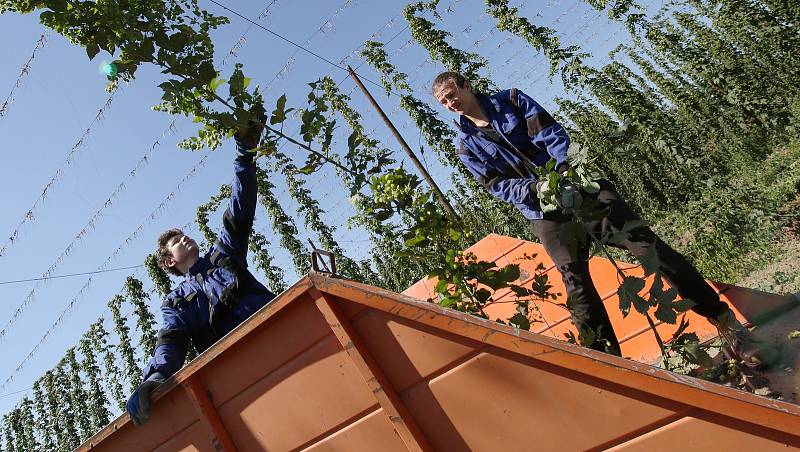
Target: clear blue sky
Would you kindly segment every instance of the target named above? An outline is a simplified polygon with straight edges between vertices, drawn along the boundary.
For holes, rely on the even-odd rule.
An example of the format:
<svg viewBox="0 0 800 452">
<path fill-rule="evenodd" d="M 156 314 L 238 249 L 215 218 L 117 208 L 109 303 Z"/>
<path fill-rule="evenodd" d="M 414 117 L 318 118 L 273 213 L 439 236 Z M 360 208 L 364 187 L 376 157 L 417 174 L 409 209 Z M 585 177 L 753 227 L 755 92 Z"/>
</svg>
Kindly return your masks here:
<svg viewBox="0 0 800 452">
<path fill-rule="evenodd" d="M 175 143 L 191 134 L 192 122 L 178 118 L 177 132 L 162 139 L 145 163 L 139 163 L 173 118 L 150 109 L 160 98 L 160 75 L 147 66 L 139 70 L 136 80 L 116 93 L 112 104 L 65 166 L 65 160 L 108 97 L 98 67 L 110 55 L 102 53 L 89 62 L 84 52 L 50 31 L 46 46 L 40 49 L 4 117 L 0 117 L 2 215 L 0 219 L 0 243 L 2 247 L 51 180 L 55 180 L 14 243 L 0 259 L 0 282 L 39 277 L 52 268 L 51 275 L 58 275 L 141 264 L 161 230 L 193 222 L 196 206 L 207 201 L 220 185 L 231 180 L 232 143 L 225 143 L 220 151 L 193 153 L 176 149 Z M 0 284 L 0 328 L 5 327 L 18 307 L 28 300 L 25 310 L 0 339 L 0 385 L 12 374 L 15 378 L 0 391 L 0 414 L 9 410 L 40 375 L 56 364 L 68 347 L 75 345 L 90 323 L 108 311 L 105 303 L 119 291 L 130 270 L 97 274 L 86 288 L 87 276 L 57 279 L 44 283 Z M 397 35 L 387 46 L 393 63 L 409 75 L 420 97 L 432 103 L 428 82 L 442 67 L 430 62 L 423 48 L 413 43 L 400 13 L 407 1 L 258 1 L 226 0 L 220 2 L 254 19 L 271 3 L 270 14 L 259 22 L 335 62 L 343 59 L 379 29 L 382 43 Z M 562 89 L 547 82 L 545 59 L 519 39 L 494 29 L 494 19 L 482 15 L 482 1 L 442 0 L 442 27 L 452 32 L 455 47 L 476 51 L 490 59 L 489 75 L 501 87 L 523 89 L 551 110 Z M 308 91 L 306 84 L 328 74 L 341 81 L 345 73 L 252 26 L 235 60 L 244 63 L 246 74 L 263 87 L 275 79 L 266 94 L 267 109 L 285 91 L 291 106 L 302 106 Z M 604 60 L 607 51 L 627 36 L 580 0 L 512 1 L 531 21 L 558 29 L 565 44 L 577 44 Z M 5 99 L 43 31 L 36 15 L 3 14 L 0 20 L 0 104 Z M 365 236 L 345 225 L 351 209 L 337 179 L 326 172 L 309 176 L 307 184 L 326 211 L 325 221 L 336 226 L 336 237 L 353 258 L 364 258 L 369 252 Z M 397 99 L 384 96 L 377 87 L 368 85 L 414 148 L 420 142 L 419 133 L 397 107 Z M 213 35 L 219 63 L 248 28 L 248 23 L 231 15 L 231 23 Z M 389 148 L 398 149 L 359 92 L 352 92 L 353 106 L 365 116 L 367 125 Z M 72 300 L 74 307 L 21 371 L 15 371 Z M 437 180 L 446 185 L 447 176 L 428 151 L 423 156 Z M 275 249 L 277 262 L 285 269 L 290 283 L 296 279 L 286 252 Z M 274 181 L 287 213 L 295 210 L 281 180 Z M 277 245 L 277 240 L 259 210 L 257 226 Z M 74 240 L 99 210 L 102 214 L 80 240 Z M 367 64 L 358 71 L 366 77 L 377 81 L 379 77 Z M 214 13 L 224 14 L 217 6 L 201 0 L 200 5 Z M 301 219 L 296 221 L 304 241 L 309 236 Z M 154 296 L 150 303 L 158 319 L 159 300 Z M 340 86 L 348 93 L 355 85 L 348 79 Z M 287 152 L 302 161 L 304 154 L 287 147 Z M 207 161 L 191 176 L 187 176 L 204 156 Z M 356 67 L 363 61 L 353 56 L 346 62 Z M 290 58 L 295 59 L 282 76 L 277 76 Z M 135 273 L 150 287 L 143 268 Z M 652 0 L 644 4 L 657 8 L 663 2 Z M 119 193 L 106 208 L 104 204 L 115 191 Z M 152 212 L 173 192 L 163 208 Z M 124 191 L 116 188 L 125 179 Z"/>
</svg>

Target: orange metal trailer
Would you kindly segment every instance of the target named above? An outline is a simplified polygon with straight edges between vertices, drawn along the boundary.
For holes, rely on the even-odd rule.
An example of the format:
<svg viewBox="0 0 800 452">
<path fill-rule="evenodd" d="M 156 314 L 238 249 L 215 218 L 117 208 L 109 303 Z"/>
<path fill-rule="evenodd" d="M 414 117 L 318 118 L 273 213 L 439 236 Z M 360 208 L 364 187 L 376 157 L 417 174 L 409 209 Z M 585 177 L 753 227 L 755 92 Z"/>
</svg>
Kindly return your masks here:
<svg viewBox="0 0 800 452">
<path fill-rule="evenodd" d="M 523 331 L 447 309 L 415 298 L 312 272 L 168 380 L 156 391 L 150 422 L 136 428 L 125 413 L 82 445 L 79 450 L 139 451 L 380 450 L 707 450 L 785 450 L 800 447 L 800 406 L 769 399 L 716 384 L 668 372 L 649 365 L 576 346 L 547 335 Z"/>
</svg>

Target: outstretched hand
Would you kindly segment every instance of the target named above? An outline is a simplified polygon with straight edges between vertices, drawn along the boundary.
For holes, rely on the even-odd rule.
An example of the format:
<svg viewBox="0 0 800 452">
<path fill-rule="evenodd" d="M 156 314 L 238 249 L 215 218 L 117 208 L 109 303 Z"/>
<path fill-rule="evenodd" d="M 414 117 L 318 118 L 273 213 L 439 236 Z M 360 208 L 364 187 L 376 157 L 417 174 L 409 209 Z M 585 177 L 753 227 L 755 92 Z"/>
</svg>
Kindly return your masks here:
<svg viewBox="0 0 800 452">
<path fill-rule="evenodd" d="M 126 410 L 130 416 L 135 425 L 141 425 L 148 421 L 150 413 L 150 398 L 152 393 L 165 379 L 161 373 L 156 372 L 149 376 L 131 396 L 126 405 Z"/>
<path fill-rule="evenodd" d="M 580 208 L 583 200 L 583 198 L 578 187 L 570 183 L 562 185 L 560 194 L 556 198 L 557 205 L 562 208 L 563 212 L 568 215 L 573 213 Z"/>
<path fill-rule="evenodd" d="M 549 181 L 545 180 L 535 182 L 531 187 L 532 193 L 535 193 L 539 200 L 543 211 L 547 212 L 560 209 L 565 214 L 570 215 L 579 210 L 583 202 L 583 198 L 580 188 L 566 179 L 564 174 L 555 191 L 550 188 Z"/>
<path fill-rule="evenodd" d="M 256 149 L 259 145 L 264 128 L 264 124 L 266 120 L 266 114 L 262 103 L 255 103 L 250 110 L 252 117 L 245 127 L 239 129 L 234 136 L 236 141 L 243 150 L 251 150 Z"/>
</svg>

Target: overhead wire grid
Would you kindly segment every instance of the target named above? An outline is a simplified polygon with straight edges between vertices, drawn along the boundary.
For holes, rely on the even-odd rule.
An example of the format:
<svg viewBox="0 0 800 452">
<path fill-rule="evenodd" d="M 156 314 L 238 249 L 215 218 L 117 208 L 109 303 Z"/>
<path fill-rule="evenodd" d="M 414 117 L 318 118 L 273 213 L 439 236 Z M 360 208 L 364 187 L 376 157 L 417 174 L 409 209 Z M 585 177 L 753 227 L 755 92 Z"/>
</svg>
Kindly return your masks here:
<svg viewBox="0 0 800 452">
<path fill-rule="evenodd" d="M 339 66 L 340 70 L 341 69 L 340 65 L 333 64 L 336 66 Z M 345 59 L 349 57 L 351 55 L 347 54 L 349 55 L 345 57 Z M 330 61 L 327 62 L 332 63 Z M 371 83 L 376 84 L 374 82 Z M 320 182 L 316 182 L 317 184 Z M 341 203 L 341 199 L 339 202 Z M 216 2 L 215 2 L 213 3 L 218 3 Z M 328 196 L 327 194 L 326 197 Z M 523 45 L 525 45 L 524 43 Z M 328 193 L 330 193 L 329 191 Z M 299 53 L 299 50 L 298 51 Z M 326 60 L 327 60 L 327 59 L 326 58 Z M 344 59 L 343 58 L 343 60 L 344 60 Z M 363 66 L 363 63 L 362 64 Z M 365 114 L 365 116 L 366 116 L 366 115 Z M 376 128 L 377 128 L 377 127 L 376 126 Z M 374 129 L 373 128 L 373 130 L 374 130 Z M 285 193 L 285 190 L 284 191 Z M 341 218 L 341 217 L 340 216 L 340 218 Z M 338 222 L 337 221 L 337 223 L 338 223 Z"/>
</svg>

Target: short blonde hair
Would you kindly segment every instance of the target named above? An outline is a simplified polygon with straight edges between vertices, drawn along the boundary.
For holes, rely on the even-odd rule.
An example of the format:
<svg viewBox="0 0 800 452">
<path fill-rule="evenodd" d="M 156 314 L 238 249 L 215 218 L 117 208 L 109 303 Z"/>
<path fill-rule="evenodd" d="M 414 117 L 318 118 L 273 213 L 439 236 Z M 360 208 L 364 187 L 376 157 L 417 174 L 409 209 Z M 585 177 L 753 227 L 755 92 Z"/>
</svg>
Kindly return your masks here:
<svg viewBox="0 0 800 452">
<path fill-rule="evenodd" d="M 441 86 L 446 84 L 451 81 L 456 84 L 459 88 L 463 88 L 467 79 L 461 74 L 457 72 L 451 71 L 445 71 L 436 76 L 433 82 L 432 87 L 432 93 L 435 97 L 437 91 Z"/>
</svg>

